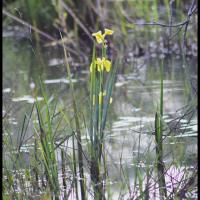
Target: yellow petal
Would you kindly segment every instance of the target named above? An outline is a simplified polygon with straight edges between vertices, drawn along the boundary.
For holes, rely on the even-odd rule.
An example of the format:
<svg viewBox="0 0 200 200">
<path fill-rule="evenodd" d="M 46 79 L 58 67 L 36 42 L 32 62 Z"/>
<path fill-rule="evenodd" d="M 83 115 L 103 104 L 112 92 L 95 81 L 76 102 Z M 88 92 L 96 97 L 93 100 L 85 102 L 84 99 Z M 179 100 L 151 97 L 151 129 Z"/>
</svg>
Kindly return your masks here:
<svg viewBox="0 0 200 200">
<path fill-rule="evenodd" d="M 104 67 L 103 62 L 103 58 L 102 60 L 99 58 L 98 57 L 96 61 L 97 67 L 98 72 L 99 71 L 103 71 Z"/>
<path fill-rule="evenodd" d="M 111 35 L 115 32 L 112 30 L 108 29 L 104 29 L 105 31 L 104 35 Z"/>
<path fill-rule="evenodd" d="M 97 68 L 97 69 L 100 73 L 101 69 L 101 65 L 98 65 Z"/>
<path fill-rule="evenodd" d="M 101 91 L 99 94 L 99 105 L 103 104 L 102 103 L 103 97 L 103 93 Z"/>
<path fill-rule="evenodd" d="M 104 39 L 104 34 L 103 36 L 101 31 L 99 31 L 97 32 L 92 34 L 92 37 L 93 35 L 96 39 L 98 44 L 99 42 L 99 44 L 102 43 L 103 43 Z"/>
<path fill-rule="evenodd" d="M 102 60 L 99 58 L 96 59 L 96 64 L 99 65 L 103 64 L 102 63 Z"/>
<path fill-rule="evenodd" d="M 102 35 L 102 32 L 100 31 L 97 32 L 92 34 L 92 36 L 95 36 L 96 38 L 96 35 Z"/>
<path fill-rule="evenodd" d="M 98 65 L 97 69 L 99 72 L 104 70 L 103 64 L 99 65 Z"/>
<path fill-rule="evenodd" d="M 90 69 L 90 73 L 92 73 L 93 62 L 92 64 L 91 62 Z"/>
<path fill-rule="evenodd" d="M 111 96 L 110 99 L 109 103 L 111 104 L 113 102 L 113 98 Z"/>
<path fill-rule="evenodd" d="M 101 65 L 101 71 L 105 70 L 104 69 L 103 62 Z"/>
<path fill-rule="evenodd" d="M 111 67 L 111 62 L 108 60 L 104 60 L 103 64 L 104 64 L 106 71 L 109 72 Z"/>
</svg>

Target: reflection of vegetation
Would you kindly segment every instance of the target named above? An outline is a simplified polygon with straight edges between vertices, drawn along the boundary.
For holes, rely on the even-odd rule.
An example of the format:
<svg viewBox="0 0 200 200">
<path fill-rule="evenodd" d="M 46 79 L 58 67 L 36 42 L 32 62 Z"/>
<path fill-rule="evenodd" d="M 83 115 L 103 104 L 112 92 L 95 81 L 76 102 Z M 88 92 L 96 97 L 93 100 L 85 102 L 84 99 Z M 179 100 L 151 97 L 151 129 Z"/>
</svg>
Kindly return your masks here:
<svg viewBox="0 0 200 200">
<path fill-rule="evenodd" d="M 29 46 L 29 41 L 19 41 L 15 41 L 12 39 L 7 39 L 3 41 L 3 71 L 4 75 L 3 80 L 3 87 L 11 87 L 15 93 L 16 98 L 22 94 L 26 94 L 30 95 L 31 94 L 30 87 L 30 83 L 39 79 L 38 73 L 39 74 L 44 78 L 45 78 L 43 73 L 42 72 L 43 68 L 40 66 L 42 65 L 41 60 L 38 59 L 39 55 L 31 50 Z M 40 54 L 40 58 L 43 59 L 41 56 Z"/>
<path fill-rule="evenodd" d="M 3 82 L 3 87 L 10 87 L 14 89 L 18 95 L 26 93 L 27 89 L 28 89 L 29 85 L 27 85 L 28 77 L 28 72 L 30 64 L 30 60 L 31 56 L 29 50 L 28 52 L 25 45 L 21 45 L 14 44 L 17 46 L 12 46 L 12 45 L 14 41 L 8 39 L 3 41 L 3 58 L 4 56 L 3 63 L 3 75 L 4 73 Z M 16 47 L 17 51 L 13 49 Z"/>
</svg>

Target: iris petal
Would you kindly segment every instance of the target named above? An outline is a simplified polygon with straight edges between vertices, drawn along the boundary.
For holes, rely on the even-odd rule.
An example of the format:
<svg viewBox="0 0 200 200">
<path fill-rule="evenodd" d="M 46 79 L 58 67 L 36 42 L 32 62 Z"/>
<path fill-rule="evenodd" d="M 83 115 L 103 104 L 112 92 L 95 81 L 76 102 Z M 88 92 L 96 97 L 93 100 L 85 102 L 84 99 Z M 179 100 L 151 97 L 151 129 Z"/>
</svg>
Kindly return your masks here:
<svg viewBox="0 0 200 200">
<path fill-rule="evenodd" d="M 103 104 L 102 103 L 103 97 L 103 93 L 101 91 L 99 94 L 99 105 Z"/>
<path fill-rule="evenodd" d="M 102 43 L 103 43 L 104 39 L 104 34 L 103 36 L 101 31 L 99 31 L 97 32 L 92 34 L 92 37 L 93 35 L 96 39 L 98 44 L 99 42 L 99 44 Z"/>
<path fill-rule="evenodd" d="M 105 60 L 104 63 L 105 68 L 107 72 L 109 72 L 111 67 L 111 62 L 109 60 Z"/>
<path fill-rule="evenodd" d="M 105 29 L 105 31 L 104 35 L 111 35 L 115 32 L 114 31 L 109 29 Z"/>
</svg>

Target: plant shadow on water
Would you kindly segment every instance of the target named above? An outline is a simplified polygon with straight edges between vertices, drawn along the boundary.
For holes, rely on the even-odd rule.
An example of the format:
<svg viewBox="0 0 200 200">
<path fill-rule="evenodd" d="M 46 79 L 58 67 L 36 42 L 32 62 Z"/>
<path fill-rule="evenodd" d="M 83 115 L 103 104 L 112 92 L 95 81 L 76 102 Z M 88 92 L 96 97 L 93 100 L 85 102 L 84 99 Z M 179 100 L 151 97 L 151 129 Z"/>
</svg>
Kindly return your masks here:
<svg viewBox="0 0 200 200">
<path fill-rule="evenodd" d="M 160 79 L 160 66 L 163 61 L 163 112 L 159 119 L 162 124 L 162 160 L 164 167 L 165 188 L 169 199 L 197 199 L 197 115 L 196 111 L 197 103 L 197 70 L 196 57 L 184 60 L 177 56 L 165 56 L 154 54 L 150 57 L 144 56 L 138 57 L 131 52 L 127 52 L 126 44 L 133 39 L 127 35 L 125 46 L 120 46 L 118 65 L 118 72 L 112 94 L 113 101 L 110 105 L 103 140 L 102 154 L 98 165 L 98 171 L 101 183 L 92 180 L 90 165 L 91 161 L 92 147 L 90 135 L 90 99 L 89 81 L 90 72 L 88 63 L 76 63 L 74 58 L 69 57 L 70 75 L 65 68 L 66 63 L 63 54 L 63 49 L 46 47 L 39 52 L 25 40 L 16 40 L 11 37 L 5 37 L 3 41 L 3 135 L 3 158 L 4 192 L 5 198 L 16 199 L 51 199 L 54 192 L 56 199 L 77 199 L 77 196 L 87 199 L 104 199 L 94 192 L 99 189 L 98 184 L 101 186 L 106 199 L 161 199 L 159 181 L 157 175 L 157 164 L 155 114 L 159 109 L 161 88 Z M 80 165 L 79 145 L 81 145 L 82 156 L 81 167 Z M 72 95 L 70 82 L 73 83 L 73 93 Z M 77 127 L 76 117 L 78 118 L 79 126 Z M 79 130 L 81 134 L 79 139 L 77 134 Z M 80 171 L 84 168 L 84 173 Z"/>
</svg>

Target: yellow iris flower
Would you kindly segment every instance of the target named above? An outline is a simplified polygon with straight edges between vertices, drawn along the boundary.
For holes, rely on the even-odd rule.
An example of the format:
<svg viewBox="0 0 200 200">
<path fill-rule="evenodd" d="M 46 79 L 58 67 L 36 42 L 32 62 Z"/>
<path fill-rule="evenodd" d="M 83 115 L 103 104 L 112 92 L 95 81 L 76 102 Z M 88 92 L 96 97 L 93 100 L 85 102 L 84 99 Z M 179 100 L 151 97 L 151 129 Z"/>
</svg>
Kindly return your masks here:
<svg viewBox="0 0 200 200">
<path fill-rule="evenodd" d="M 103 43 L 104 39 L 104 34 L 103 36 L 101 31 L 99 31 L 97 32 L 92 34 L 92 36 L 96 37 L 97 43 L 100 43 L 98 44 Z"/>
<path fill-rule="evenodd" d="M 102 60 L 99 58 L 97 58 L 96 62 L 97 66 L 97 70 L 100 72 L 101 71 L 103 71 L 104 67 Z"/>
<path fill-rule="evenodd" d="M 97 58 L 96 62 L 97 66 L 97 69 L 99 72 L 104 70 L 104 67 L 108 73 L 109 72 L 111 67 L 111 62 L 103 57 L 102 59 L 98 58 Z"/>
<path fill-rule="evenodd" d="M 107 60 L 103 57 L 102 61 L 105 68 L 107 72 L 109 72 L 111 67 L 111 62 L 108 60 Z"/>
<path fill-rule="evenodd" d="M 115 32 L 109 29 L 104 29 L 104 33 L 103 35 L 101 31 L 99 31 L 97 32 L 92 34 L 92 37 L 93 35 L 96 39 L 98 44 L 103 43 L 104 43 L 105 40 L 104 39 L 106 35 L 111 35 Z"/>
<path fill-rule="evenodd" d="M 115 32 L 112 30 L 108 29 L 104 29 L 105 31 L 105 33 L 103 34 L 107 35 L 111 35 Z"/>
</svg>

